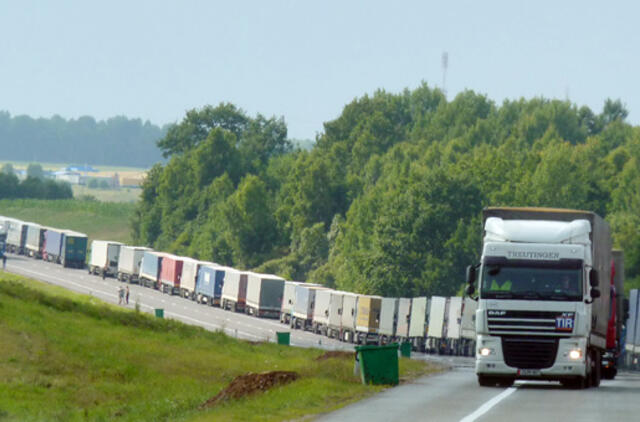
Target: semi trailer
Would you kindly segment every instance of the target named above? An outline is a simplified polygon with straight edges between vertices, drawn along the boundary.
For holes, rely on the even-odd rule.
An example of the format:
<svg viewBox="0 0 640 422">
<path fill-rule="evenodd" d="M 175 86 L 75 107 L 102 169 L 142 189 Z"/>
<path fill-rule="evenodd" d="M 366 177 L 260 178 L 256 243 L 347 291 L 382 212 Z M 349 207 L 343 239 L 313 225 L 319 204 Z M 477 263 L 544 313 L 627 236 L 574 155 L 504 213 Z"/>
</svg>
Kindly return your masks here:
<svg viewBox="0 0 640 422">
<path fill-rule="evenodd" d="M 379 331 L 378 329 L 379 339 L 378 343 L 381 345 L 385 345 L 391 342 L 395 338 L 398 321 L 398 314 L 399 298 L 390 298 L 384 297 L 381 301 Z"/>
<path fill-rule="evenodd" d="M 249 273 L 248 277 L 247 288 L 246 306 L 245 313 L 260 317 L 279 318 L 281 310 L 281 304 L 283 296 L 284 284 L 285 280 L 275 275 L 253 273 Z"/>
<path fill-rule="evenodd" d="M 222 288 L 222 294 L 221 298 L 222 302 L 221 306 L 225 309 L 237 312 L 245 312 L 247 289 L 247 285 L 249 272 L 231 269 L 225 273 L 225 281 Z"/>
<path fill-rule="evenodd" d="M 116 277 L 118 272 L 118 262 L 120 254 L 120 250 L 123 245 L 119 242 L 98 240 L 93 240 L 91 243 L 91 255 L 88 270 L 89 274 L 95 274 L 100 275 L 103 277 L 107 276 Z"/>
<path fill-rule="evenodd" d="M 120 249 L 118 260 L 117 276 L 118 280 L 130 283 L 140 283 L 139 276 L 144 253 L 152 250 L 145 247 L 127 246 L 123 245 Z"/>
</svg>

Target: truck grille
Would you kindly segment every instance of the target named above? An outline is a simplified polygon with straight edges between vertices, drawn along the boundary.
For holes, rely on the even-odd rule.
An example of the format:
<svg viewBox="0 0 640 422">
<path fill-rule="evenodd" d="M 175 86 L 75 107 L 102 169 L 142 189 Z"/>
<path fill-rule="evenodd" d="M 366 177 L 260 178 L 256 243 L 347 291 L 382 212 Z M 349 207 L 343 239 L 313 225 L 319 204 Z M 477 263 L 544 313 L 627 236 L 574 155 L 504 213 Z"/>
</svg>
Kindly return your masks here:
<svg viewBox="0 0 640 422">
<path fill-rule="evenodd" d="M 576 315 L 572 312 L 542 311 L 513 311 L 487 310 L 487 318 L 489 333 L 493 335 L 516 335 L 539 336 L 565 336 L 572 333 Z M 565 322 L 570 319 L 570 326 Z"/>
<path fill-rule="evenodd" d="M 502 337 L 502 345 L 504 358 L 507 365 L 515 368 L 526 369 L 542 369 L 551 367 L 554 363 L 558 347 L 558 338 L 536 338 L 514 337 Z"/>
</svg>

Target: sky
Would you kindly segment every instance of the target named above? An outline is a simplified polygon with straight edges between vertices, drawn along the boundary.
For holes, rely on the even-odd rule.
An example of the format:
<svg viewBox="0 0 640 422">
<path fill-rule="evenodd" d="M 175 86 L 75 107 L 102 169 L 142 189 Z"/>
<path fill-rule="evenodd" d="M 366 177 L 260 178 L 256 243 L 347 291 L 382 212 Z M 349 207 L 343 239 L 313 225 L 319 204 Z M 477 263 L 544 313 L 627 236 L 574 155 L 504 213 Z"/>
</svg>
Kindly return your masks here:
<svg viewBox="0 0 640 422">
<path fill-rule="evenodd" d="M 640 53 L 639 2 L 574 0 L 536 1 L 302 1 L 266 0 L 258 1 L 119 1 L 24 1 L 0 0 L 0 110 L 37 117 L 59 115 L 68 119 L 90 114 L 100 121 L 118 115 L 147 120 L 159 125 L 181 121 L 187 110 L 229 101 L 252 115 L 285 117 L 291 139 L 313 139 L 323 131 L 323 123 L 339 116 L 345 104 L 379 89 L 394 93 L 420 86 L 443 87 L 442 53 L 449 54 L 445 88 L 449 99 L 467 88 L 488 97 L 499 105 L 506 99 L 541 97 L 566 99 L 600 113 L 606 98 L 620 99 L 629 111 L 629 123 L 640 123 Z"/>
</svg>

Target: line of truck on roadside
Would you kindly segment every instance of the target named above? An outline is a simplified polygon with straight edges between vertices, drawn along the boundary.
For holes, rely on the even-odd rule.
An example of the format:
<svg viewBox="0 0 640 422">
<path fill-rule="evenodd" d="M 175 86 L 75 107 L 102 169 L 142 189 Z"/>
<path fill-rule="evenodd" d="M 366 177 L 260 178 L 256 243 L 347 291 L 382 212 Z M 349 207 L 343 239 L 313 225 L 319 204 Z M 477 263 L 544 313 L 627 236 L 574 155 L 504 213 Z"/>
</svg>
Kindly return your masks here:
<svg viewBox="0 0 640 422">
<path fill-rule="evenodd" d="M 330 289 L 316 284 L 287 280 L 277 275 L 256 273 L 137 246 L 130 246 L 114 241 L 92 240 L 86 267 L 89 273 L 159 290 L 167 294 L 177 295 L 198 303 L 261 317 L 278 319 L 292 329 L 305 330 L 353 344 L 386 344 L 392 342 L 410 342 L 415 351 L 473 356 L 475 352 L 475 318 L 476 302 L 468 298 L 450 297 L 385 298 Z M 7 248 L 10 253 L 20 254 L 72 267 L 84 268 L 87 260 L 87 236 L 81 233 L 42 226 L 38 224 L 0 216 L 0 220 L 7 228 Z"/>
</svg>

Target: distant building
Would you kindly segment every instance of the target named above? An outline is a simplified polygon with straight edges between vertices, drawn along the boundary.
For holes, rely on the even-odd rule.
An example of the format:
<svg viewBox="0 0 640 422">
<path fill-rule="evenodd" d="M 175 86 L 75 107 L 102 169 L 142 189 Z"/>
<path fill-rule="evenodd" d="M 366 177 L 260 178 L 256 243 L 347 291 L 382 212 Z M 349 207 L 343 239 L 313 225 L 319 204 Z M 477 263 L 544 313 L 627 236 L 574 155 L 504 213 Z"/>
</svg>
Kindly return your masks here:
<svg viewBox="0 0 640 422">
<path fill-rule="evenodd" d="M 85 173 L 92 172 L 96 173 L 99 172 L 98 170 L 89 165 L 79 166 L 81 165 L 71 165 L 61 170 L 72 172 L 78 172 Z"/>
<path fill-rule="evenodd" d="M 119 180 L 119 183 L 121 187 L 140 187 L 142 184 L 144 180 L 144 174 L 139 174 L 141 175 L 133 175 L 121 176 Z"/>
<path fill-rule="evenodd" d="M 71 184 L 78 185 L 84 182 L 83 176 L 79 172 L 73 171 L 66 171 L 57 171 L 52 173 L 55 180 L 67 182 Z"/>
</svg>

